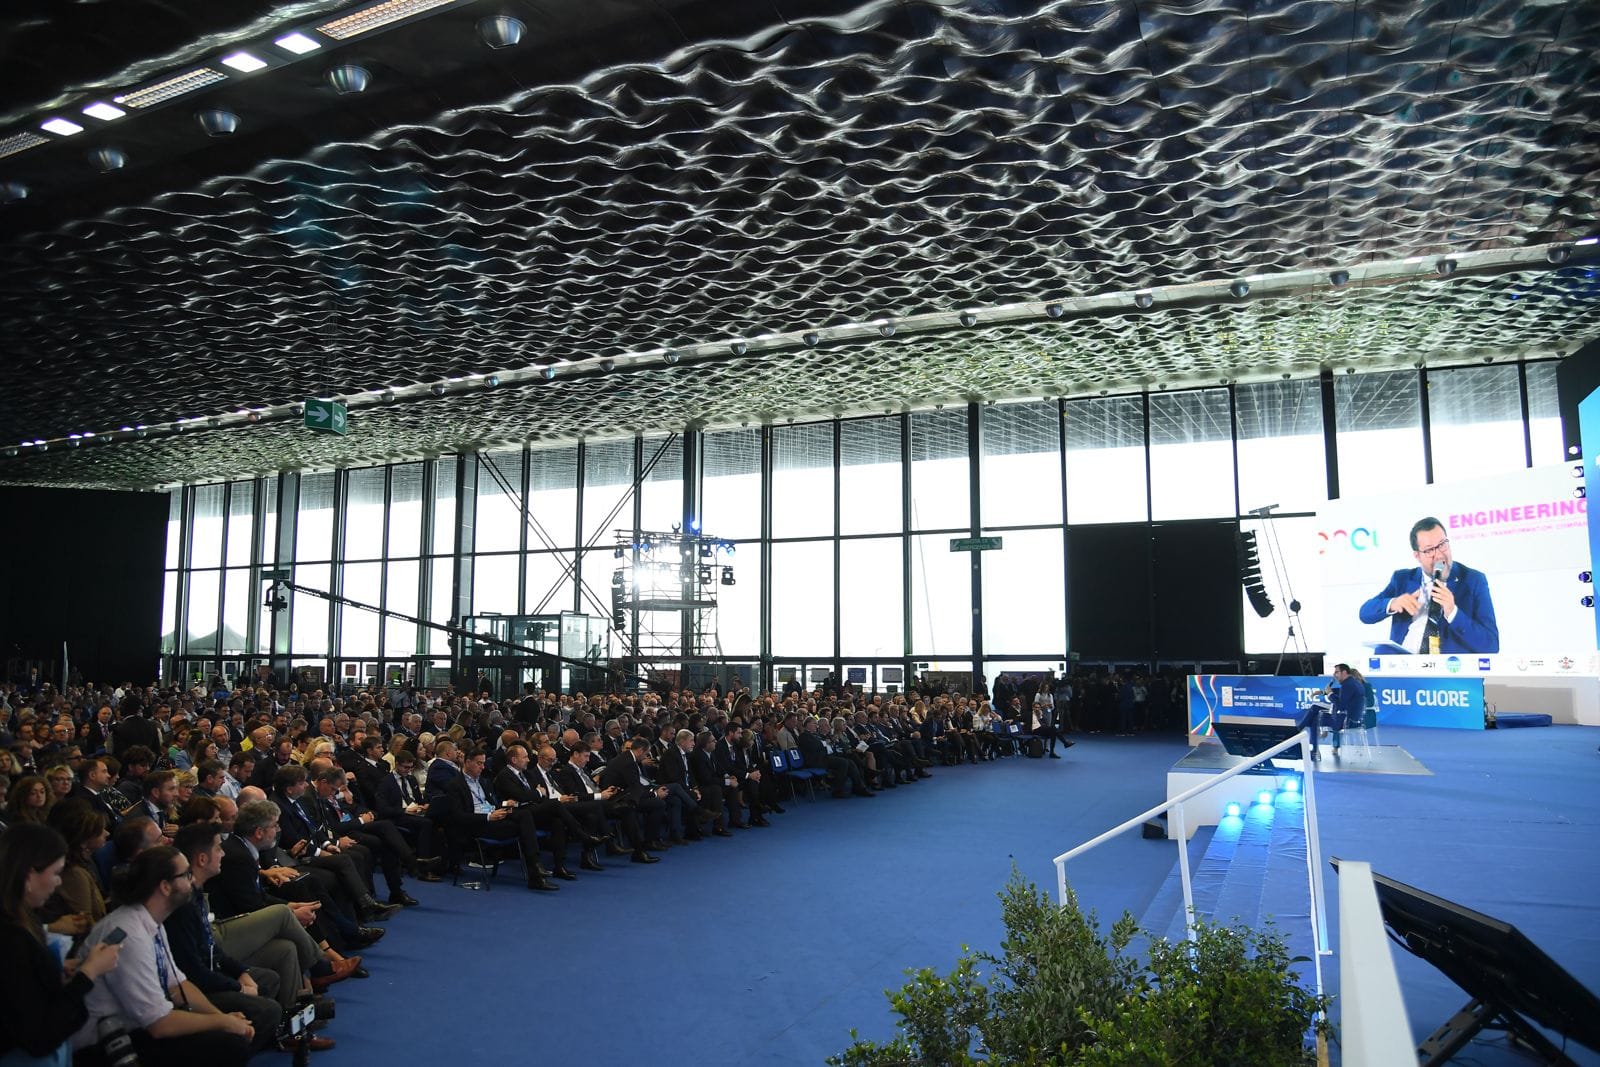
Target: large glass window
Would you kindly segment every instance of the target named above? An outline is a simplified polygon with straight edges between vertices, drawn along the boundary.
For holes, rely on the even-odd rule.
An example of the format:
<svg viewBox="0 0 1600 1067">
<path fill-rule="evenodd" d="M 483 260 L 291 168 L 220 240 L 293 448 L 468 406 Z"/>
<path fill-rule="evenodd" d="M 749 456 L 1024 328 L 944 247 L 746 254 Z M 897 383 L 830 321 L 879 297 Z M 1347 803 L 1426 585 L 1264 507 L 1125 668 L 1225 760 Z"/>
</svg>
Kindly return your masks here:
<svg viewBox="0 0 1600 1067">
<path fill-rule="evenodd" d="M 614 544 L 614 529 L 631 531 L 633 527 L 631 489 L 633 478 L 633 440 L 588 442 L 585 449 L 583 500 L 583 544 L 605 547 Z"/>
<path fill-rule="evenodd" d="M 251 615 L 259 598 L 251 580 L 251 571 L 247 568 L 236 568 L 225 571 L 223 595 L 223 627 L 218 651 L 223 654 L 240 654 L 250 651 L 248 632 Z"/>
<path fill-rule="evenodd" d="M 527 556 L 526 601 L 525 614 L 537 615 L 556 614 L 573 608 L 573 582 L 568 564 L 570 553 L 534 552 Z M 609 616 L 610 607 L 609 600 L 610 574 L 615 566 L 607 566 L 589 576 L 589 586 L 596 591 L 600 604 L 584 603 L 580 610 L 587 614 Z M 589 556 L 592 566 L 599 566 L 596 562 L 608 557 L 597 552 Z"/>
<path fill-rule="evenodd" d="M 1425 481 L 1417 372 L 1405 371 L 1338 376 L 1334 379 L 1337 453 L 1341 496 L 1357 496 L 1422 485 Z"/>
<path fill-rule="evenodd" d="M 416 560 L 388 563 L 385 594 L 385 606 L 390 611 L 412 616 L 418 615 L 419 565 Z M 417 624 L 386 616 L 384 624 L 384 655 L 388 657 L 402 657 L 415 654 L 417 650 Z"/>
<path fill-rule="evenodd" d="M 832 659 L 834 644 L 833 609 L 834 569 L 832 541 L 805 541 L 773 544 L 772 549 L 771 636 L 773 653 L 781 657 Z"/>
<path fill-rule="evenodd" d="M 298 655 L 324 655 L 328 654 L 329 602 L 319 597 L 296 592 L 291 594 L 291 650 Z M 294 568 L 294 579 L 297 584 L 314 589 L 329 590 L 331 578 L 331 567 L 327 564 L 299 565 Z"/>
<path fill-rule="evenodd" d="M 759 537 L 761 525 L 760 431 L 756 429 L 740 429 L 706 434 L 703 439 L 702 528 L 709 535 L 734 540 Z"/>
<path fill-rule="evenodd" d="M 911 415 L 911 528 L 919 530 L 947 529 L 966 530 L 971 526 L 966 410 L 922 412 Z"/>
<path fill-rule="evenodd" d="M 494 613 L 509 615 L 519 613 L 518 556 L 510 555 L 476 556 L 473 568 L 473 596 L 472 609 L 474 614 Z"/>
<path fill-rule="evenodd" d="M 774 537 L 803 537 L 832 535 L 834 531 L 833 423 L 814 423 L 804 425 L 775 427 L 772 432 L 773 450 L 772 528 Z"/>
<path fill-rule="evenodd" d="M 898 416 L 845 421 L 841 424 L 840 447 L 840 532 L 846 534 L 899 532 L 903 527 L 902 447 L 901 420 Z"/>
<path fill-rule="evenodd" d="M 735 585 L 728 586 L 719 583 L 712 588 L 718 603 L 716 622 L 722 654 L 728 658 L 750 659 L 759 654 L 760 578 L 761 549 L 758 541 L 739 545 L 735 554 L 723 556 L 724 565 L 733 566 Z"/>
<path fill-rule="evenodd" d="M 1427 378 L 1434 481 L 1441 482 L 1465 480 L 1485 475 L 1520 470 L 1526 467 L 1519 383 L 1516 365 L 1509 364 L 1430 371 Z"/>
<path fill-rule="evenodd" d="M 1239 505 L 1242 513 L 1277 503 L 1279 512 L 1317 511 L 1327 500 L 1326 455 L 1323 427 L 1320 383 L 1316 378 L 1237 385 L 1235 395 L 1239 481 Z"/>
<path fill-rule="evenodd" d="M 346 476 L 346 502 L 343 559 L 352 560 L 378 559 L 382 554 L 384 542 L 384 493 L 385 469 L 380 466 L 349 471 Z"/>
<path fill-rule="evenodd" d="M 431 560 L 430 593 L 427 621 L 442 625 L 451 624 L 454 614 L 452 597 L 453 561 L 449 558 L 435 558 Z M 427 646 L 430 653 L 436 655 L 448 654 L 449 649 L 449 637 L 445 632 L 435 629 L 427 629 Z"/>
<path fill-rule="evenodd" d="M 476 487 L 475 545 L 478 552 L 517 551 L 521 546 L 522 517 L 521 494 L 523 458 L 521 450 L 483 454 L 480 460 Z"/>
<path fill-rule="evenodd" d="M 391 477 L 391 499 L 388 532 L 388 556 L 393 557 L 415 557 L 420 553 L 423 486 L 423 467 L 419 462 L 393 466 Z"/>
<path fill-rule="evenodd" d="M 902 537 L 895 537 L 843 540 L 840 546 L 840 652 L 846 657 L 901 658 L 904 652 Z"/>
<path fill-rule="evenodd" d="M 178 571 L 169 571 L 164 575 L 162 609 L 162 652 L 170 654 L 176 652 L 177 608 Z M 177 496 L 176 490 L 172 495 Z"/>
<path fill-rule="evenodd" d="M 1062 520 L 1062 499 L 1060 417 L 1056 402 L 993 405 L 982 408 L 982 450 L 981 483 L 983 525 L 987 527 L 1022 525 L 1059 524 Z"/>
<path fill-rule="evenodd" d="M 1062 530 L 1058 529 L 1004 531 L 1002 550 L 982 552 L 984 651 L 993 655 L 1038 654 L 1059 657 L 1066 651 Z"/>
<path fill-rule="evenodd" d="M 1545 466 L 1566 461 L 1559 409 L 1557 386 L 1557 361 L 1528 363 L 1525 368 L 1529 406 L 1529 424 L 1533 466 Z"/>
<path fill-rule="evenodd" d="M 641 529 L 669 531 L 675 525 L 683 525 L 685 521 L 683 503 L 683 452 L 681 435 L 668 438 L 646 438 L 643 442 L 643 460 L 647 464 L 656 459 L 641 487 Z"/>
<path fill-rule="evenodd" d="M 437 555 L 449 555 L 455 552 L 456 498 L 457 462 L 455 457 L 443 457 L 434 463 L 432 552 Z"/>
<path fill-rule="evenodd" d="M 530 516 L 528 543 L 533 550 L 543 547 L 572 548 L 576 535 L 577 481 L 577 446 L 573 446 L 536 450 L 529 453 L 529 494 L 528 505 Z"/>
<path fill-rule="evenodd" d="M 169 492 L 169 515 L 166 529 L 167 533 L 166 541 L 165 564 L 167 569 L 176 570 L 182 567 L 183 562 L 180 558 L 180 549 L 182 530 L 182 504 L 185 490 L 175 489 Z"/>
<path fill-rule="evenodd" d="M 228 566 L 247 566 L 252 562 L 254 498 L 254 481 L 242 481 L 231 484 L 228 511 L 226 562 Z"/>
<path fill-rule="evenodd" d="M 295 553 L 295 561 L 325 561 L 332 558 L 334 523 L 334 497 L 335 475 L 330 472 L 302 475 L 300 486 Z"/>
<path fill-rule="evenodd" d="M 1150 395 L 1150 469 L 1152 518 L 1158 521 L 1235 515 L 1231 414 L 1227 390 L 1221 388 Z"/>
<path fill-rule="evenodd" d="M 1143 401 L 1138 395 L 1070 401 L 1067 405 L 1066 422 L 1067 520 L 1072 524 L 1141 521 L 1148 519 Z"/>
<path fill-rule="evenodd" d="M 218 570 L 190 572 L 186 605 L 187 617 L 186 650 L 192 653 L 217 653 L 217 631 L 221 574 Z"/>
<path fill-rule="evenodd" d="M 950 534 L 914 536 L 911 543 L 912 567 L 912 585 L 908 593 L 911 603 L 913 655 L 920 658 L 944 658 L 972 654 L 971 553 L 949 551 Z"/>
<path fill-rule="evenodd" d="M 198 568 L 220 566 L 222 562 L 223 516 L 225 485 L 217 484 L 196 486 L 193 491 L 193 520 L 191 528 L 190 566 Z"/>
<path fill-rule="evenodd" d="M 265 505 L 262 539 L 262 562 L 276 562 L 278 526 L 278 477 L 273 475 L 266 478 L 263 488 L 263 498 Z"/>
<path fill-rule="evenodd" d="M 378 654 L 380 617 L 374 612 L 341 604 L 339 654 L 346 657 L 353 656 L 374 657 Z M 381 599 L 382 564 L 374 562 L 347 565 L 343 569 L 343 595 L 361 603 L 377 606 Z"/>
</svg>

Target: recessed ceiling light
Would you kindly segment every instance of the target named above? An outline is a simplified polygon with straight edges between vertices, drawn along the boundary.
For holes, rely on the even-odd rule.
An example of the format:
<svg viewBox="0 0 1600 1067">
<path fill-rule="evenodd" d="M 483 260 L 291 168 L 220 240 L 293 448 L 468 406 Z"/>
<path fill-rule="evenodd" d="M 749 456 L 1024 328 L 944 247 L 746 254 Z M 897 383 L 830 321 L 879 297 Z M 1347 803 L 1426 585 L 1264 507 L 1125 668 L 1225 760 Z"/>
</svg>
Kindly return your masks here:
<svg viewBox="0 0 1600 1067">
<path fill-rule="evenodd" d="M 69 136 L 82 132 L 83 127 L 67 119 L 56 117 L 47 120 L 40 124 L 40 129 L 63 136 Z"/>
<path fill-rule="evenodd" d="M 113 98 L 116 103 L 138 108 L 152 106 L 226 79 L 226 75 L 207 67 L 202 67 L 157 82 L 127 94 L 119 95 Z"/>
<path fill-rule="evenodd" d="M 456 0 L 381 0 L 383 1 L 318 26 L 319 32 L 339 40 L 344 40 L 394 23 L 451 3 Z"/>
<path fill-rule="evenodd" d="M 268 64 L 259 58 L 247 52 L 240 51 L 224 57 L 220 60 L 221 64 L 243 73 L 253 72 L 265 68 Z"/>
<path fill-rule="evenodd" d="M 82 113 L 90 117 L 105 121 L 110 121 L 124 116 L 126 112 L 122 109 L 110 104 L 102 102 L 97 102 L 82 108 Z"/>
<path fill-rule="evenodd" d="M 275 40 L 274 44 L 278 47 L 293 54 L 300 55 L 319 49 L 321 46 L 319 42 L 300 32 L 294 32 Z"/>
</svg>

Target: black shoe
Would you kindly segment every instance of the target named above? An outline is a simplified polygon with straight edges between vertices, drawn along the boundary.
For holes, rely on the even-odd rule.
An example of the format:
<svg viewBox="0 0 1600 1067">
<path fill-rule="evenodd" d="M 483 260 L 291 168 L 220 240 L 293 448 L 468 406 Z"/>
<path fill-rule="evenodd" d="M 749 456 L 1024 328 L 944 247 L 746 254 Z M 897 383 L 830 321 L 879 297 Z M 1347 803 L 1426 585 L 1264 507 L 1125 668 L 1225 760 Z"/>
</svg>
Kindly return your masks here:
<svg viewBox="0 0 1600 1067">
<path fill-rule="evenodd" d="M 665 841 L 658 839 L 653 839 L 646 842 L 643 847 L 647 851 L 666 851 L 670 849 L 670 845 Z"/>
<path fill-rule="evenodd" d="M 535 863 L 534 868 L 534 872 L 539 878 L 548 879 L 552 876 L 552 872 L 542 867 L 542 865 Z"/>
<path fill-rule="evenodd" d="M 532 878 L 527 881 L 527 888 L 534 891 L 548 892 L 557 891 L 559 887 L 547 880 L 542 878 Z"/>
<path fill-rule="evenodd" d="M 613 840 L 607 843 L 605 849 L 606 856 L 621 856 L 629 854 L 629 850 Z"/>
<path fill-rule="evenodd" d="M 583 833 L 579 838 L 582 843 L 591 848 L 597 847 L 609 841 L 610 839 L 609 835 L 601 836 L 587 833 Z"/>
<path fill-rule="evenodd" d="M 774 804 L 770 810 L 775 813 L 782 814 L 786 813 L 786 809 L 778 805 Z"/>
<path fill-rule="evenodd" d="M 651 864 L 659 862 L 659 857 L 652 856 L 642 850 L 634 852 L 631 857 L 631 863 Z"/>
<path fill-rule="evenodd" d="M 371 945 L 382 939 L 386 932 L 385 928 L 368 926 L 360 926 L 357 930 L 356 934 L 352 940 L 353 946 L 363 948 Z"/>
<path fill-rule="evenodd" d="M 873 797 L 877 794 L 869 790 L 858 790 L 853 794 L 858 797 Z"/>
<path fill-rule="evenodd" d="M 731 829 L 745 829 L 750 828 L 750 824 L 742 821 L 730 823 L 729 825 Z"/>
<path fill-rule="evenodd" d="M 1048 758 L 1055 759 L 1059 759 L 1062 757 L 1057 753 L 1053 751 L 1048 754 Z"/>
<path fill-rule="evenodd" d="M 379 922 L 386 921 L 402 909 L 400 904 L 381 904 L 374 899 L 369 898 L 360 904 L 360 913 L 358 917 L 362 922 Z"/>
<path fill-rule="evenodd" d="M 388 901 L 388 905 L 395 905 L 403 908 L 420 906 L 420 902 L 403 891 L 398 891 L 390 894 Z"/>
<path fill-rule="evenodd" d="M 430 870 L 421 870 L 416 876 L 418 881 L 426 883 L 437 883 L 442 881 L 441 875 Z"/>
<path fill-rule="evenodd" d="M 729 830 L 722 828 L 715 828 L 712 832 L 715 836 L 724 837 L 730 837 L 734 836 Z"/>
<path fill-rule="evenodd" d="M 762 817 L 758 817 L 752 819 L 749 825 L 753 827 L 770 827 L 770 822 Z"/>
<path fill-rule="evenodd" d="M 555 878 L 566 881 L 575 881 L 577 876 L 564 867 L 558 867 L 553 870 L 552 874 Z"/>
<path fill-rule="evenodd" d="M 696 810 L 695 814 L 698 818 L 706 820 L 714 820 L 720 817 L 720 813 L 708 808 L 701 807 Z"/>
<path fill-rule="evenodd" d="M 587 871 L 601 871 L 605 869 L 600 863 L 595 853 L 591 850 L 586 850 L 583 854 L 580 863 L 580 869 Z"/>
</svg>

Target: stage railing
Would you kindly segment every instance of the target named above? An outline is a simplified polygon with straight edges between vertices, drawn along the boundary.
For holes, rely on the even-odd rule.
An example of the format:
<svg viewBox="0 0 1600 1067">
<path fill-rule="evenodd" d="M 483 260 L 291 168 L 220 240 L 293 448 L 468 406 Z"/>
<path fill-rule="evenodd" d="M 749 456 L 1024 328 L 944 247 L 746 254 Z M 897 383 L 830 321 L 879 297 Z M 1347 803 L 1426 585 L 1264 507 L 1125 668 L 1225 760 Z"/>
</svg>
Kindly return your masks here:
<svg viewBox="0 0 1600 1067">
<path fill-rule="evenodd" d="M 1310 751 L 1310 732 L 1303 730 L 1242 763 L 1228 769 L 1056 857 L 1054 861 L 1057 873 L 1059 902 L 1064 905 L 1067 899 L 1066 863 L 1107 841 L 1164 813 L 1169 813 L 1170 833 L 1177 842 L 1186 931 L 1191 942 L 1195 937 L 1195 916 L 1184 804 L 1195 797 L 1250 769 L 1263 764 L 1298 745 L 1304 745 L 1303 753 Z M 1313 955 L 1316 992 L 1320 995 L 1323 991 L 1321 956 L 1330 954 L 1327 933 L 1327 919 L 1315 801 L 1314 761 L 1302 757 L 1302 815 L 1307 844 L 1308 885 L 1311 898 L 1311 926 L 1315 951 Z"/>
<path fill-rule="evenodd" d="M 1341 860 L 1339 866 L 1339 892 L 1341 1044 L 1344 1062 L 1372 1067 L 1415 1067 L 1417 1056 L 1369 863 Z"/>
</svg>

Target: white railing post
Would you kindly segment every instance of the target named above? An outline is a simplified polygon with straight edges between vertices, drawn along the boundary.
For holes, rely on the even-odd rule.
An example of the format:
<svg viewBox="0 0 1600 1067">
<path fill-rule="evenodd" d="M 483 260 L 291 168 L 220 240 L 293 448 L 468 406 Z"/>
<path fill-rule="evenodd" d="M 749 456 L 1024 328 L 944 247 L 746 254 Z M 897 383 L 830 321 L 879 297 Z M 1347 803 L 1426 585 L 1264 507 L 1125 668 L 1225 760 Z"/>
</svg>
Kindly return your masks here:
<svg viewBox="0 0 1600 1067">
<path fill-rule="evenodd" d="M 1186 937 L 1192 944 L 1196 939 L 1192 884 L 1188 851 L 1188 837 L 1186 824 L 1185 805 L 1178 802 L 1171 811 L 1171 821 L 1178 845 L 1180 878 L 1182 887 Z"/>
<path fill-rule="evenodd" d="M 1416 1063 L 1416 1052 L 1369 863 L 1344 860 L 1339 868 L 1341 957 L 1340 963 L 1341 1043 L 1345 1062 L 1383 1067 L 1409 1067 Z"/>
<path fill-rule="evenodd" d="M 1065 868 L 1065 862 L 1057 858 L 1055 865 L 1057 873 L 1058 891 L 1058 905 L 1065 908 L 1067 902 L 1067 882 Z"/>
<path fill-rule="evenodd" d="M 1321 858 L 1320 839 L 1315 801 L 1315 763 L 1310 758 L 1310 729 L 1300 735 L 1306 744 L 1302 747 L 1302 795 L 1303 817 L 1307 843 L 1307 860 L 1311 897 L 1314 944 L 1318 955 L 1331 955 L 1328 934 L 1326 902 Z M 1318 967 L 1318 991 L 1321 992 L 1319 960 Z"/>
</svg>

